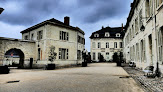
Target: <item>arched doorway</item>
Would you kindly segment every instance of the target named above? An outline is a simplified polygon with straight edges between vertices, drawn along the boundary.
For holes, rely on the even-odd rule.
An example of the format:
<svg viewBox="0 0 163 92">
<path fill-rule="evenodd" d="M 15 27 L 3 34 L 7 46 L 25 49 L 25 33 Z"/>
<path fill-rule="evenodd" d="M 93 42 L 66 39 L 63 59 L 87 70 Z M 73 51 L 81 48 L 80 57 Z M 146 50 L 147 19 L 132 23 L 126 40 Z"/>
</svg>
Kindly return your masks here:
<svg viewBox="0 0 163 92">
<path fill-rule="evenodd" d="M 23 68 L 24 62 L 24 53 L 19 49 L 14 48 L 9 50 L 5 53 L 4 58 L 5 56 L 5 58 L 3 62 L 3 65 L 12 66 L 16 67 Z"/>
</svg>

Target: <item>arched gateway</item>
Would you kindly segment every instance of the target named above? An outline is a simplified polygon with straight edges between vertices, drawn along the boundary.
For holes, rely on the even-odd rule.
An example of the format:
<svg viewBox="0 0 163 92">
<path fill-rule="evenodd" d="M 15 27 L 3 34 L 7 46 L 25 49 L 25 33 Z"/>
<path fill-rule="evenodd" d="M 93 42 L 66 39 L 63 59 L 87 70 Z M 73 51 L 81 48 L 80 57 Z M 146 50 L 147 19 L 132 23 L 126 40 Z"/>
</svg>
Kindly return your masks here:
<svg viewBox="0 0 163 92">
<path fill-rule="evenodd" d="M 6 38 L 0 37 L 0 66 L 4 65 L 11 66 L 19 66 L 21 68 L 29 68 L 30 66 L 30 58 L 33 58 L 34 60 L 36 59 L 35 46 L 36 46 L 34 41 L 29 41 L 18 39 Z"/>
<path fill-rule="evenodd" d="M 23 67 L 24 63 L 24 54 L 21 50 L 16 48 L 13 48 L 9 50 L 5 53 L 4 58 L 3 65 L 11 66 L 22 67 Z"/>
</svg>

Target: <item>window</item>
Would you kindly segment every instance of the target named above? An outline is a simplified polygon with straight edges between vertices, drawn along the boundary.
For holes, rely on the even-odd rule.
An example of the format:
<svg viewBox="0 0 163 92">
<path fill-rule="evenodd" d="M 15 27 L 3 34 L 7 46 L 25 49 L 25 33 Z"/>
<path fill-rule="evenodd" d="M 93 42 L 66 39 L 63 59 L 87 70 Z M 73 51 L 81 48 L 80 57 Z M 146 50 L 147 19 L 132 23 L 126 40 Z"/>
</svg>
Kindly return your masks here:
<svg viewBox="0 0 163 92">
<path fill-rule="evenodd" d="M 78 42 L 82 44 L 85 44 L 85 39 L 78 35 Z"/>
<path fill-rule="evenodd" d="M 69 33 L 68 32 L 60 31 L 60 40 L 67 40 L 68 42 L 69 38 Z"/>
<path fill-rule="evenodd" d="M 96 57 L 95 56 L 95 52 L 93 52 L 93 59 L 94 61 Z"/>
<path fill-rule="evenodd" d="M 102 43 L 98 42 L 98 48 L 101 48 L 101 44 Z"/>
<path fill-rule="evenodd" d="M 136 43 L 136 59 L 138 62 L 139 58 L 139 45 L 140 44 Z"/>
<path fill-rule="evenodd" d="M 38 60 L 40 60 L 41 48 L 38 48 Z"/>
<path fill-rule="evenodd" d="M 39 40 L 43 38 L 43 32 L 42 31 L 38 31 L 37 34 L 37 40 Z"/>
<path fill-rule="evenodd" d="M 95 48 L 95 42 L 92 42 L 92 48 Z"/>
<path fill-rule="evenodd" d="M 146 7 L 145 5 L 146 11 L 146 17 L 150 17 L 150 0 L 146 0 Z"/>
<path fill-rule="evenodd" d="M 156 7 L 159 7 L 163 2 L 163 0 L 156 0 Z"/>
<path fill-rule="evenodd" d="M 106 52 L 106 55 L 109 55 L 109 52 Z"/>
<path fill-rule="evenodd" d="M 99 37 L 99 34 L 94 34 L 94 37 Z"/>
<path fill-rule="evenodd" d="M 106 48 L 109 48 L 109 42 L 106 42 Z"/>
<path fill-rule="evenodd" d="M 59 48 L 59 59 L 68 59 L 68 49 L 63 48 Z"/>
<path fill-rule="evenodd" d="M 135 30 L 134 29 L 134 25 L 132 25 L 132 38 L 134 38 Z"/>
<path fill-rule="evenodd" d="M 149 53 L 151 57 L 151 61 L 152 59 L 153 61 L 152 56 L 153 58 L 152 53 L 152 36 L 151 33 L 148 37 L 149 41 Z"/>
<path fill-rule="evenodd" d="M 118 33 L 117 32 L 116 37 L 120 37 L 120 33 Z"/>
<path fill-rule="evenodd" d="M 31 40 L 34 40 L 34 33 L 32 33 L 31 36 Z"/>
<path fill-rule="evenodd" d="M 81 51 L 79 50 L 77 50 L 77 59 L 80 60 L 81 58 Z"/>
<path fill-rule="evenodd" d="M 105 35 L 105 37 L 109 37 L 110 36 L 109 32 L 106 32 Z"/>
<path fill-rule="evenodd" d="M 161 62 L 163 62 L 163 30 L 161 30 L 160 32 L 159 30 L 158 39 L 158 48 L 159 60 Z"/>
<path fill-rule="evenodd" d="M 117 48 L 117 42 L 114 42 L 114 48 Z"/>
<path fill-rule="evenodd" d="M 143 24 L 142 19 L 142 8 L 139 13 L 139 30 L 142 25 Z"/>
<path fill-rule="evenodd" d="M 138 16 L 135 20 L 135 34 L 139 33 L 138 32 Z"/>
<path fill-rule="evenodd" d="M 28 40 L 28 36 L 27 34 L 24 38 L 24 40 Z"/>
<path fill-rule="evenodd" d="M 98 60 L 100 60 L 101 53 L 98 53 Z"/>
<path fill-rule="evenodd" d="M 145 40 L 141 40 L 140 44 L 141 46 L 140 53 L 141 51 L 141 62 L 144 62 L 146 60 L 145 47 Z"/>
<path fill-rule="evenodd" d="M 123 44 L 124 43 L 120 42 L 120 48 L 123 48 Z"/>
</svg>

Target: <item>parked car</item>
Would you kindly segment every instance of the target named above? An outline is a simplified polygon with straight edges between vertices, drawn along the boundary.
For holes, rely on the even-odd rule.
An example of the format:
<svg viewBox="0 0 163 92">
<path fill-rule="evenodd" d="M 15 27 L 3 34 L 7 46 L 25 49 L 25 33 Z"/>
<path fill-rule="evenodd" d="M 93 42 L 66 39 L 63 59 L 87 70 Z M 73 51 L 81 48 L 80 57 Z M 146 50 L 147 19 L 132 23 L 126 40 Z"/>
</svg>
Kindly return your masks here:
<svg viewBox="0 0 163 92">
<path fill-rule="evenodd" d="M 130 63 L 129 61 L 129 67 L 136 67 L 136 64 L 135 63 L 131 61 Z"/>
</svg>

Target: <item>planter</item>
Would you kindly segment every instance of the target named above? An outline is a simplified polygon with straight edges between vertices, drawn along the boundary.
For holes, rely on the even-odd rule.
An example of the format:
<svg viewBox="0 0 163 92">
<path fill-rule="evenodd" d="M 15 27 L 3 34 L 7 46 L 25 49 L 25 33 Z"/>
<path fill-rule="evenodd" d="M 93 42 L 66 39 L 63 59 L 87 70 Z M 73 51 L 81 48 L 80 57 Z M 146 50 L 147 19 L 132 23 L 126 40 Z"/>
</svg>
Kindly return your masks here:
<svg viewBox="0 0 163 92">
<path fill-rule="evenodd" d="M 48 70 L 54 70 L 56 66 L 54 65 L 56 64 L 48 64 L 46 68 Z"/>
<path fill-rule="evenodd" d="M 7 66 L 0 66 L 0 74 L 8 74 L 10 70 Z"/>
<path fill-rule="evenodd" d="M 82 62 L 82 67 L 87 67 L 87 62 Z"/>
</svg>

